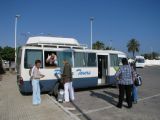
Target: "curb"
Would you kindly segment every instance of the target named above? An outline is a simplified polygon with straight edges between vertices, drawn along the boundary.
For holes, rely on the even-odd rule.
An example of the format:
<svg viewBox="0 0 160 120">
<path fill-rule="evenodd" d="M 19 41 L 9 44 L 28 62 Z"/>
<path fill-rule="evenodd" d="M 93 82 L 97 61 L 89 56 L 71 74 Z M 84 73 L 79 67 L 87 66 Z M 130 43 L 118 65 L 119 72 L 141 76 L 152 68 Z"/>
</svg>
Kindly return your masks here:
<svg viewBox="0 0 160 120">
<path fill-rule="evenodd" d="M 81 120 L 81 119 L 71 112 L 64 107 L 58 102 L 53 98 L 48 95 L 47 94 L 48 99 L 52 101 L 60 108 L 66 113 L 74 120 Z"/>
</svg>

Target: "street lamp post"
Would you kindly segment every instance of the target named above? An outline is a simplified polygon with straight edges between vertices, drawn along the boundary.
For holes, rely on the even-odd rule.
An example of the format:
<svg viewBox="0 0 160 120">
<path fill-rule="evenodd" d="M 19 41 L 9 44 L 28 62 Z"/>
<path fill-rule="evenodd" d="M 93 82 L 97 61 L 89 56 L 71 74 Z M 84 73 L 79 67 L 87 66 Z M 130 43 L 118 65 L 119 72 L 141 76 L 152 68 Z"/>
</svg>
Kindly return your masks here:
<svg viewBox="0 0 160 120">
<path fill-rule="evenodd" d="M 151 59 L 153 59 L 153 47 L 152 46 L 150 47 L 151 51 Z"/>
<path fill-rule="evenodd" d="M 92 17 L 90 17 L 90 22 L 91 26 L 90 30 L 91 28 L 91 42 L 90 40 L 91 44 L 91 50 L 92 48 L 93 36 L 93 26 L 92 28 L 94 18 Z"/>
<path fill-rule="evenodd" d="M 15 18 L 15 71 L 17 72 L 16 68 L 17 64 L 17 53 L 16 49 L 17 45 L 17 23 L 18 19 L 20 16 L 21 15 L 16 15 Z"/>
<path fill-rule="evenodd" d="M 112 40 L 110 40 L 110 50 L 112 47 Z"/>
</svg>

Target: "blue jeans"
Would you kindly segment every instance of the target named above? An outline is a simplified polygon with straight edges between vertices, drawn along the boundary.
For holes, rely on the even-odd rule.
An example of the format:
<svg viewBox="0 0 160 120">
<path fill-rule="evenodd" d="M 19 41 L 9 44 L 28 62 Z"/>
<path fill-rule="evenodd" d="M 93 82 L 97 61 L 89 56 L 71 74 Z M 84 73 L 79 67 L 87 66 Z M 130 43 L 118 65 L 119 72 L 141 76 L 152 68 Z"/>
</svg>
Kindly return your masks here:
<svg viewBox="0 0 160 120">
<path fill-rule="evenodd" d="M 132 99 L 135 103 L 138 99 L 138 90 L 136 86 L 134 85 L 133 84 L 132 93 Z"/>
<path fill-rule="evenodd" d="M 39 80 L 32 80 L 32 84 L 33 96 L 32 101 L 33 105 L 36 105 L 41 103 L 40 89 Z"/>
</svg>

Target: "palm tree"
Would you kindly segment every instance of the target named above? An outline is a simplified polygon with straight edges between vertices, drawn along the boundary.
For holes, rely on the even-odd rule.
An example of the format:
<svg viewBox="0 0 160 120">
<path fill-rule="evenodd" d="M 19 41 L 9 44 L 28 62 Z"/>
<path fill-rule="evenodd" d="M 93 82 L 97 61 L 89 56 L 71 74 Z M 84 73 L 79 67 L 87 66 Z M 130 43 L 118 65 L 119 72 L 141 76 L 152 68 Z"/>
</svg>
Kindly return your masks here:
<svg viewBox="0 0 160 120">
<path fill-rule="evenodd" d="M 130 40 L 127 45 L 128 51 L 128 52 L 132 52 L 133 54 L 133 59 L 135 56 L 135 52 L 139 52 L 139 48 L 140 46 L 139 42 L 135 39 L 134 38 Z"/>
<path fill-rule="evenodd" d="M 105 50 L 115 50 L 115 48 L 108 46 L 106 46 Z"/>
<path fill-rule="evenodd" d="M 95 41 L 97 42 L 93 43 L 93 49 L 98 49 L 96 50 L 105 49 L 105 44 L 104 43 L 100 41 Z"/>
</svg>

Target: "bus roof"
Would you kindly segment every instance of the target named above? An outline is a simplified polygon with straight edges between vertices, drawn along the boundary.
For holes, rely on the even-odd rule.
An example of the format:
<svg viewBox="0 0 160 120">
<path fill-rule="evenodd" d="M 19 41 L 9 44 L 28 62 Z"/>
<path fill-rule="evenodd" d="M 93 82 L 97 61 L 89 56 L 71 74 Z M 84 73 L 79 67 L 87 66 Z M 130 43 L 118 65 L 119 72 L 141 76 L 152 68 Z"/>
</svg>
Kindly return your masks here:
<svg viewBox="0 0 160 120">
<path fill-rule="evenodd" d="M 41 36 L 37 36 L 33 37 L 29 37 L 29 38 L 26 43 L 27 45 L 40 44 L 49 44 L 64 45 L 72 45 L 79 46 L 80 45 L 77 40 L 73 38 L 69 38 L 57 37 Z"/>
<path fill-rule="evenodd" d="M 76 47 L 73 47 L 72 50 L 82 52 L 88 52 L 97 53 L 101 54 L 99 53 L 106 54 L 104 53 L 114 54 L 118 54 L 119 57 L 127 57 L 127 56 L 124 52 L 115 50 L 102 50 L 88 49 L 76 49 Z M 71 48 L 64 47 L 63 49 L 63 47 L 59 48 L 55 48 L 51 46 L 43 46 L 45 47 L 37 46 L 32 46 L 28 45 L 30 46 L 22 46 L 22 48 L 29 49 L 39 49 L 52 50 L 50 49 L 59 50 L 57 51 L 62 50 L 71 50 Z"/>
<path fill-rule="evenodd" d="M 87 52 L 103 53 L 118 54 L 120 58 L 121 57 L 126 57 L 126 54 L 124 52 L 113 50 L 101 50 L 89 49 L 84 45 L 79 44 L 79 43 L 76 39 L 72 38 L 55 37 L 45 36 L 36 36 L 32 37 L 28 37 L 30 38 L 28 39 L 25 46 L 22 47 L 35 49 L 39 48 L 42 49 L 46 48 L 44 49 L 53 49 L 53 48 L 58 50 L 59 49 L 77 49 L 77 51 L 81 50 Z"/>
</svg>

